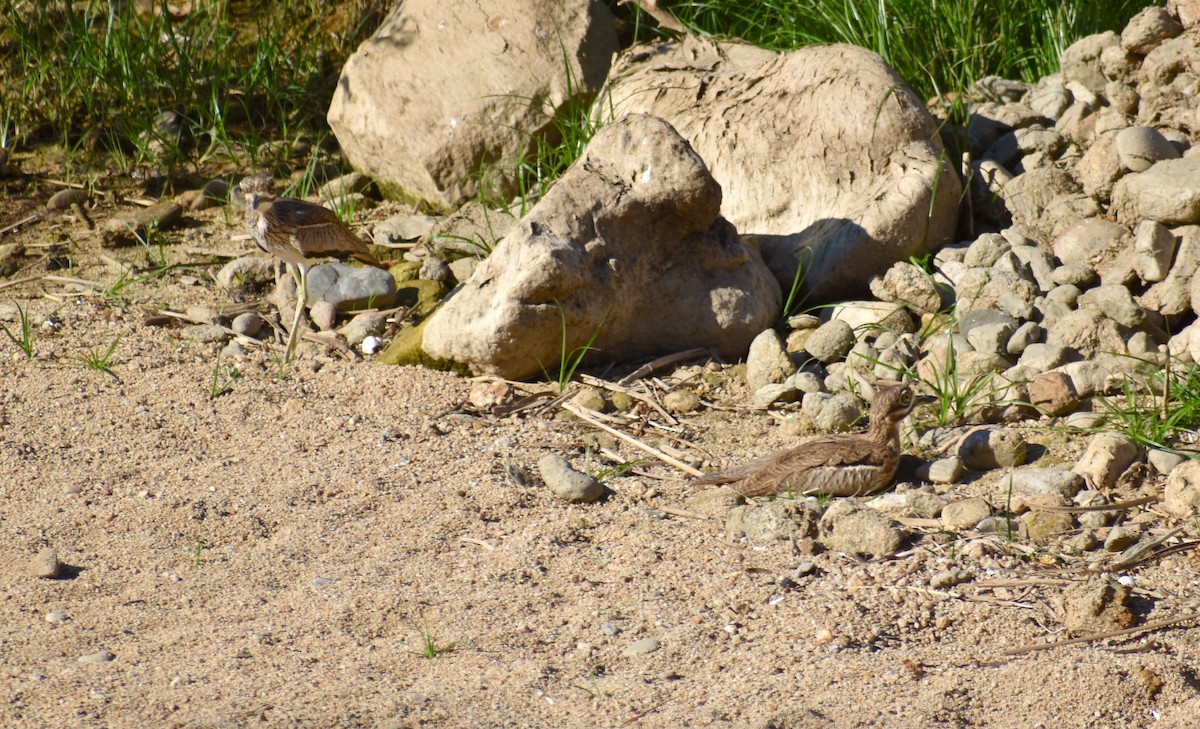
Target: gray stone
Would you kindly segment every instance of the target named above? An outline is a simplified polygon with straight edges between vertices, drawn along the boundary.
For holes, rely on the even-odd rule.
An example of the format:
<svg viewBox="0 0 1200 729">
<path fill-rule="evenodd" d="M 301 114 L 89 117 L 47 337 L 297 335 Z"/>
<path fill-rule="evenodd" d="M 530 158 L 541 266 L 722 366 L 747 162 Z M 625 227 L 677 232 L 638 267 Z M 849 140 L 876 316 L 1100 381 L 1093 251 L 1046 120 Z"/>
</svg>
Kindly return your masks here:
<svg viewBox="0 0 1200 729">
<path fill-rule="evenodd" d="M 1070 93 L 1062 83 L 1054 82 L 1041 83 L 1031 91 L 1025 101 L 1033 112 L 1049 119 L 1056 120 L 1065 112 L 1072 102 L 1072 97 Z"/>
<path fill-rule="evenodd" d="M 1134 250 L 1137 257 L 1135 266 L 1137 274 L 1144 282 L 1151 283 L 1164 280 L 1170 271 L 1170 266 L 1176 252 L 1177 242 L 1169 228 L 1155 221 L 1142 221 L 1135 230 Z"/>
<path fill-rule="evenodd" d="M 487 165 L 490 160 L 514 159 L 542 129 L 555 126 L 554 116 L 593 97 L 601 88 L 618 45 L 614 17 L 604 5 L 584 0 L 523 0 L 464 6 L 451 13 L 441 0 L 407 0 L 393 11 L 343 66 L 327 118 L 349 163 L 375 180 L 385 197 L 423 203 L 431 209 L 448 211 L 477 196 L 483 183 L 505 198 L 518 191 L 514 165 Z"/>
<path fill-rule="evenodd" d="M 783 341 L 774 329 L 767 329 L 756 336 L 751 343 L 746 358 L 746 380 L 751 390 L 757 392 L 768 385 L 781 383 L 788 377 L 797 371 L 797 367 L 785 350 Z"/>
<path fill-rule="evenodd" d="M 1131 233 L 1125 226 L 1099 217 L 1093 217 L 1079 222 L 1065 230 L 1053 242 L 1053 252 L 1065 266 L 1075 266 L 1097 273 L 1102 277 L 1115 265 L 1121 253 L 1131 248 Z"/>
<path fill-rule="evenodd" d="M 870 282 L 871 293 L 882 301 L 904 305 L 918 313 L 931 314 L 940 311 L 942 307 L 942 298 L 930 275 L 910 262 L 897 262 L 881 277 L 873 277 Z"/>
<path fill-rule="evenodd" d="M 1147 449 L 1146 458 L 1147 462 L 1158 474 L 1169 474 L 1178 466 L 1188 460 L 1185 456 L 1169 451 L 1153 448 Z"/>
<path fill-rule="evenodd" d="M 1086 450 L 1072 470 L 1084 478 L 1091 488 L 1104 491 L 1111 489 L 1125 470 L 1137 460 L 1140 454 L 1140 449 L 1134 441 L 1124 434 L 1112 433 L 1101 433 L 1092 438 Z"/>
<path fill-rule="evenodd" d="M 1180 519 L 1190 519 L 1200 512 L 1200 461 L 1190 459 L 1173 468 L 1167 478 L 1163 499 L 1163 508 L 1170 514 Z"/>
<path fill-rule="evenodd" d="M 1119 45 L 1121 39 L 1115 32 L 1108 31 L 1085 37 L 1070 45 L 1063 53 L 1060 61 L 1064 82 L 1078 81 L 1095 94 L 1102 92 L 1107 80 L 1099 66 L 1100 53 L 1107 47 Z"/>
<path fill-rule="evenodd" d="M 971 267 L 989 267 L 995 264 L 1002 254 L 1010 251 L 1011 245 L 1003 236 L 997 233 L 985 233 L 977 238 L 968 246 L 962 262 Z"/>
<path fill-rule="evenodd" d="M 805 394 L 802 400 L 802 411 L 814 424 L 818 429 L 824 432 L 846 431 L 863 417 L 862 407 L 858 399 L 844 392 L 833 393 L 815 392 Z"/>
<path fill-rule="evenodd" d="M 1020 364 L 1039 371 L 1046 371 L 1061 364 L 1067 355 L 1064 346 L 1038 342 L 1028 345 L 1022 353 L 1019 362 Z"/>
<path fill-rule="evenodd" d="M 973 431 L 963 442 L 959 449 L 959 455 L 967 468 L 982 471 L 1023 465 L 1026 457 L 1026 442 L 1020 432 L 1012 429 L 989 429 Z"/>
<path fill-rule="evenodd" d="M 1051 289 L 1055 284 L 1053 277 L 1054 271 L 1057 265 L 1052 254 L 1048 251 L 1036 245 L 1014 245 L 1010 250 L 1028 269 L 1038 287 L 1039 292 L 1043 293 Z"/>
<path fill-rule="evenodd" d="M 788 499 L 776 499 L 760 505 L 739 506 L 729 510 L 726 522 L 726 533 L 732 537 L 737 538 L 744 536 L 754 541 L 765 542 L 778 540 L 812 538 L 817 532 L 817 524 L 820 514 L 809 502 L 800 502 Z"/>
<path fill-rule="evenodd" d="M 863 294 L 872 275 L 883 274 L 892 264 L 926 253 L 951 240 L 957 223 L 961 183 L 952 165 L 945 165 L 936 122 L 899 76 L 874 52 L 844 44 L 810 46 L 779 54 L 689 37 L 678 43 L 634 46 L 618 58 L 599 103 L 606 113 L 649 112 L 670 121 L 695 147 L 727 193 L 722 212 L 743 234 L 752 233 L 782 288 L 788 290 L 802 267 L 802 290 L 814 303 L 846 299 Z M 849 118 L 873 120 L 867 125 L 847 125 Z"/>
<path fill-rule="evenodd" d="M 591 476 L 576 470 L 563 458 L 554 454 L 545 454 L 538 462 L 539 473 L 549 489 L 556 496 L 568 502 L 592 503 L 596 501 L 604 495 L 604 487 Z"/>
<path fill-rule="evenodd" d="M 374 336 L 378 337 L 382 335 L 387 325 L 387 315 L 377 311 L 368 311 L 357 314 L 338 330 L 350 346 L 356 346 L 362 343 L 368 337 Z"/>
<path fill-rule="evenodd" d="M 1008 344 L 1014 332 L 1013 324 L 1006 323 L 997 323 L 973 327 L 967 335 L 968 341 L 976 351 L 994 354 L 1008 354 Z"/>
<path fill-rule="evenodd" d="M 1120 526 L 1115 526 L 1110 531 L 1104 542 L 1104 550 L 1111 552 L 1121 552 L 1136 543 L 1140 540 L 1141 534 L 1137 531 Z"/>
<path fill-rule="evenodd" d="M 1030 346 L 1039 342 L 1044 334 L 1042 328 L 1034 322 L 1027 321 L 1020 324 L 1007 340 L 1004 345 L 1003 352 L 1015 356 L 1022 356 Z"/>
<path fill-rule="evenodd" d="M 799 395 L 798 389 L 790 383 L 790 379 L 782 383 L 765 385 L 754 391 L 754 403 L 756 408 L 766 408 L 778 403 L 790 403 L 795 401 Z"/>
<path fill-rule="evenodd" d="M 1094 288 L 1084 293 L 1077 302 L 1079 307 L 1093 307 L 1099 309 L 1106 316 L 1126 327 L 1135 328 L 1142 326 L 1146 321 L 1146 311 L 1135 302 L 1128 288 L 1122 285 L 1108 284 Z"/>
<path fill-rule="evenodd" d="M 1180 35 L 1183 31 L 1183 26 L 1162 7 L 1147 7 L 1136 14 L 1121 32 L 1120 37 L 1121 46 L 1132 53 L 1144 55 L 1150 53 L 1164 41 Z"/>
<path fill-rule="evenodd" d="M 1114 108 L 1131 117 L 1137 114 L 1140 96 L 1134 86 L 1119 80 L 1111 80 L 1106 86 L 1103 94 Z"/>
<path fill-rule="evenodd" d="M 805 350 L 819 361 L 826 364 L 843 359 L 850 351 L 855 342 L 854 330 L 850 324 L 841 319 L 832 319 L 816 329 L 805 342 Z"/>
<path fill-rule="evenodd" d="M 1070 362 L 1055 368 L 1069 377 L 1076 392 L 1081 399 L 1104 393 L 1109 390 L 1112 379 L 1112 372 L 1104 366 L 1096 362 L 1091 361 Z"/>
<path fill-rule="evenodd" d="M 1026 495 L 1051 494 L 1070 499 L 1085 486 L 1083 477 L 1071 470 L 1056 468 L 1025 467 L 1016 469 L 1002 477 L 1001 484 L 1006 486 L 1010 477 L 1013 492 Z"/>
<path fill-rule="evenodd" d="M 1134 126 L 1123 129 L 1115 135 L 1115 146 L 1121 163 L 1132 172 L 1144 172 L 1159 161 L 1180 158 L 1179 151 L 1160 133 L 1152 127 L 1140 126 Z"/>
<path fill-rule="evenodd" d="M 778 284 L 758 255 L 720 215 L 722 191 L 691 146 L 666 122 L 646 115 L 629 115 L 600 129 L 577 160 L 472 275 L 429 319 L 422 336 L 425 353 L 464 364 L 476 372 L 518 379 L 541 373 L 543 363 L 557 361 L 564 346 L 569 352 L 590 342 L 607 359 L 624 360 L 705 345 L 727 359 L 743 358 L 751 340 L 774 322 L 782 303 Z"/>
<path fill-rule="evenodd" d="M 890 557 L 898 551 L 909 534 L 890 518 L 851 499 L 842 499 L 834 502 L 822 516 L 818 525 L 819 534 L 818 541 L 829 550 L 851 554 L 860 554 L 875 557 Z"/>
<path fill-rule="evenodd" d="M 243 285 L 261 283 L 273 279 L 273 273 L 276 263 L 272 258 L 261 256 L 244 256 L 233 260 L 223 266 L 217 274 L 215 278 L 217 285 L 223 289 L 230 290 Z"/>
<path fill-rule="evenodd" d="M 231 323 L 231 329 L 238 334 L 244 336 L 253 338 L 260 332 L 264 324 L 264 322 L 260 315 L 253 311 L 249 312 L 244 312 L 233 319 Z"/>
<path fill-rule="evenodd" d="M 1155 164 L 1144 172 L 1125 176 L 1114 185 L 1112 196 L 1112 210 L 1123 224 L 1135 226 L 1144 220 L 1154 220 L 1170 226 L 1190 224 L 1200 222 L 1200 157 L 1169 159 Z"/>
<path fill-rule="evenodd" d="M 944 528 L 952 530 L 966 530 L 975 528 L 978 523 L 992 515 L 992 509 L 987 500 L 981 497 L 971 497 L 949 503 L 943 509 L 941 515 L 941 521 Z"/>
<path fill-rule="evenodd" d="M 930 482 L 936 484 L 949 484 L 956 483 L 965 470 L 965 466 L 961 458 L 953 455 L 935 460 L 926 464 L 924 468 L 918 469 L 918 474 Z"/>
<path fill-rule="evenodd" d="M 78 663 L 85 664 L 101 664 L 110 662 L 114 660 L 116 656 L 112 652 L 105 650 L 99 651 L 82 655 L 78 659 Z"/>
<path fill-rule="evenodd" d="M 451 270 L 447 264 L 437 257 L 431 256 L 425 258 L 421 264 L 418 274 L 418 278 L 426 280 L 445 282 L 451 277 Z"/>
<path fill-rule="evenodd" d="M 396 291 L 395 281 L 389 272 L 370 266 L 357 267 L 339 263 L 316 265 L 309 272 L 307 278 L 308 302 L 325 301 L 342 311 L 389 307 L 395 299 Z"/>
</svg>

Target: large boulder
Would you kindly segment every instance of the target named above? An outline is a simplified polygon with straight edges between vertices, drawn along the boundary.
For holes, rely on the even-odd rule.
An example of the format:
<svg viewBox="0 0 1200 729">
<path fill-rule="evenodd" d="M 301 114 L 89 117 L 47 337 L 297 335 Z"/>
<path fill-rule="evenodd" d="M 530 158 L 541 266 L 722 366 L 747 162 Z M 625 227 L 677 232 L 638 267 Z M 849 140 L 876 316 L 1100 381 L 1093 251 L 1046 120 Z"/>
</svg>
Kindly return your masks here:
<svg viewBox="0 0 1200 729">
<path fill-rule="evenodd" d="M 722 213 L 743 233 L 757 236 L 765 259 L 786 291 L 790 289 L 799 261 L 803 259 L 804 292 L 814 300 L 828 300 L 866 293 L 870 277 L 884 272 L 895 262 L 928 252 L 951 240 L 957 224 L 961 185 L 957 172 L 958 161 L 945 156 L 934 120 L 900 77 L 876 53 L 848 45 L 808 47 L 781 55 L 689 37 L 684 42 L 632 47 L 618 59 L 597 105 L 597 113 L 647 112 L 666 119 L 694 146 L 726 193 Z"/>
<path fill-rule="evenodd" d="M 364 42 L 345 64 L 328 113 L 328 121 L 351 165 L 374 178 L 384 195 L 447 213 L 478 194 L 481 180 L 505 197 L 515 191 L 516 160 L 531 149 L 537 138 L 557 135 L 555 119 L 571 106 L 587 105 L 604 82 L 612 56 L 618 48 L 614 17 L 601 0 L 482 0 L 466 3 L 437 0 L 407 0 L 397 6 L 371 38 Z"/>
<path fill-rule="evenodd" d="M 500 243 L 463 286 L 430 320 L 423 337 L 424 350 L 434 358 L 466 364 L 472 371 L 518 379 L 558 369 L 562 351 L 573 352 L 591 342 L 602 358 L 620 360 L 699 346 L 710 347 L 729 359 L 743 357 L 752 338 L 773 322 L 781 305 L 781 290 L 755 250 L 742 242 L 733 226 L 720 216 L 722 191 L 692 147 L 666 121 L 647 115 L 630 115 L 598 131 L 581 157 Z"/>
</svg>

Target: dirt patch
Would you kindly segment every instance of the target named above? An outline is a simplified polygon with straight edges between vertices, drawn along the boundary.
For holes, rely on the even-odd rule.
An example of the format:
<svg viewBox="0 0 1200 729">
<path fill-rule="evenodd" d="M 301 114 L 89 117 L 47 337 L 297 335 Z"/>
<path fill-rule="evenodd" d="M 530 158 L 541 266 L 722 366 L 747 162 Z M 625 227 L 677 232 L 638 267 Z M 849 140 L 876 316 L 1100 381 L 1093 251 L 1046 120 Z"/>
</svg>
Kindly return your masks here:
<svg viewBox="0 0 1200 729">
<path fill-rule="evenodd" d="M 569 505 L 511 475 L 553 452 L 593 471 L 611 465 L 584 444 L 592 428 L 551 415 L 493 418 L 464 406 L 472 382 L 446 373 L 337 359 L 311 348 L 285 373 L 269 351 L 249 351 L 225 394 L 211 398 L 218 345 L 189 342 L 178 329 L 146 326 L 146 317 L 161 309 L 231 305 L 206 274 L 222 260 L 197 250 L 250 250 L 219 209 L 199 214 L 165 246 L 170 261 L 192 264 L 106 297 L 86 286 L 39 278 L 1 291 L 40 320 L 33 359 L 0 340 L 0 701 L 13 726 L 901 726 L 1194 726 L 1200 709 L 1198 626 L 1189 622 L 1136 635 L 1012 657 L 1006 649 L 1068 637 L 1063 596 L 1072 585 L 1108 578 L 1075 561 L 995 536 L 950 535 L 927 529 L 895 559 L 864 561 L 786 541 L 758 544 L 726 536 L 723 519 L 675 516 L 692 491 L 676 470 L 643 462 L 637 474 L 609 477 L 607 498 L 593 505 Z M 100 249 L 82 224 L 65 215 L 45 217 L 1 238 L 26 250 L 8 281 L 47 274 L 111 284 L 121 273 L 106 257 L 144 266 L 145 251 Z M 1183 551 L 1133 569 L 1125 607 L 1139 624 L 1198 610 L 1196 553 Z M 794 433 L 761 414 L 741 409 L 686 418 L 679 435 L 721 458 L 766 452 L 794 441 Z M 7 199 L 0 228 L 11 224 L 54 190 L 37 187 Z M 78 358 L 119 338 L 108 373 L 84 367 Z M 56 580 L 31 576 L 38 554 L 50 546 L 63 567 Z M 704 393 L 737 408 L 749 399 L 732 378 Z M 45 270 L 51 245 L 70 250 L 70 269 Z M 940 575 L 958 568 L 974 577 L 947 588 Z M 618 443 L 622 460 L 642 456 Z"/>
</svg>

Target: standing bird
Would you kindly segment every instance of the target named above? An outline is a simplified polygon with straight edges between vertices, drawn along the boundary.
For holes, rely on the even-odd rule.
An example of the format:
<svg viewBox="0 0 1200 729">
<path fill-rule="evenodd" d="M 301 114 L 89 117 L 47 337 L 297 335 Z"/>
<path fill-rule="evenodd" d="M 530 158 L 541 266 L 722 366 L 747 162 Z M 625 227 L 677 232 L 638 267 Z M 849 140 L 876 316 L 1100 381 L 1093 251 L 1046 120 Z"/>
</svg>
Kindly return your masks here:
<svg viewBox="0 0 1200 729">
<path fill-rule="evenodd" d="M 307 299 L 307 272 L 314 263 L 331 258 L 352 258 L 377 267 L 385 267 L 369 254 L 366 244 L 345 226 L 332 211 L 322 206 L 295 199 L 275 197 L 271 178 L 265 174 L 242 179 L 239 186 L 246 199 L 248 228 L 260 249 L 287 264 L 297 282 L 297 303 L 286 349 L 285 362 L 291 361 L 298 340 L 299 326 Z"/>
<path fill-rule="evenodd" d="M 871 494 L 887 487 L 894 477 L 900 460 L 899 422 L 910 413 L 919 400 L 908 385 L 893 385 L 877 389 L 870 411 L 869 428 L 865 434 L 834 434 L 816 438 L 791 449 L 763 457 L 726 471 L 701 477 L 691 482 L 696 485 L 732 483 L 734 489 L 745 496 L 764 496 L 786 491 L 804 495 L 858 496 Z"/>
</svg>

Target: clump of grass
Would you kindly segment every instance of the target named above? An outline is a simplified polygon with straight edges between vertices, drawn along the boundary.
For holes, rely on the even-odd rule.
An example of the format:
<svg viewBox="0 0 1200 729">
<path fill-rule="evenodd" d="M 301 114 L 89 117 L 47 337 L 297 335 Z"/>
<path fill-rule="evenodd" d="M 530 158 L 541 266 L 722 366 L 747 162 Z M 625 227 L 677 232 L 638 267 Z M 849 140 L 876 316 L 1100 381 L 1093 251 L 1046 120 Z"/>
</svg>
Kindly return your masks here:
<svg viewBox="0 0 1200 729">
<path fill-rule="evenodd" d="M 965 89 L 969 84 L 988 75 L 1032 81 L 1058 70 L 1060 54 L 1070 43 L 1089 34 L 1106 30 L 1117 30 L 1147 3 L 1140 0 L 1113 0 L 1052 2 L 1048 0 L 1007 0 L 983 3 L 976 0 L 880 0 L 876 2 L 853 0 L 674 0 L 663 3 L 682 23 L 702 34 L 735 37 L 772 50 L 788 50 L 807 45 L 840 42 L 866 47 L 880 54 L 924 98 Z"/>
<path fill-rule="evenodd" d="M 602 330 L 607 320 L 607 314 L 594 331 L 586 343 L 568 352 L 568 342 L 569 332 L 564 308 L 560 302 L 555 300 L 561 322 L 560 343 L 560 360 L 556 376 L 552 377 L 543 367 L 543 372 L 548 380 L 555 381 L 559 393 L 564 392 L 584 358 L 591 352 L 600 350 L 593 345 Z"/>
<path fill-rule="evenodd" d="M 222 361 L 219 354 L 215 360 L 208 390 L 208 399 L 213 400 L 232 391 L 233 385 L 241 377 L 241 373 L 236 367 Z"/>
<path fill-rule="evenodd" d="M 0 328 L 9 340 L 13 342 L 28 358 L 32 358 L 34 351 L 34 341 L 36 337 L 36 331 L 27 309 L 14 302 L 18 315 L 19 328 L 16 335 L 5 325 L 0 322 Z"/>
<path fill-rule="evenodd" d="M 86 2 L 0 2 L 0 103 L 10 135 L 22 141 L 54 140 L 66 147 L 100 147 L 119 156 L 129 166 L 179 164 L 187 159 L 225 153 L 254 160 L 263 138 L 278 138 L 298 128 L 325 129 L 324 117 L 341 63 L 381 20 L 388 4 L 383 0 L 358 0 L 332 11 L 314 0 L 290 0 L 274 3 L 233 3 L 226 0 L 191 4 L 186 14 L 172 16 L 164 1 L 148 12 L 139 12 L 138 3 Z M 156 121 L 163 110 L 180 114 L 179 130 L 166 130 Z"/>
<path fill-rule="evenodd" d="M 123 335 L 118 335 L 104 350 L 93 348 L 81 355 L 77 355 L 74 359 L 83 367 L 107 374 L 119 380 L 112 368 L 112 357 Z"/>
<path fill-rule="evenodd" d="M 430 660 L 438 658 L 451 652 L 458 646 L 452 642 L 444 642 L 438 631 L 426 622 L 412 624 L 417 632 L 420 640 L 420 644 L 414 654 Z"/>
<path fill-rule="evenodd" d="M 1154 369 L 1141 381 L 1129 376 L 1125 378 L 1120 395 L 1114 398 L 1102 397 L 1100 402 L 1108 413 L 1110 422 L 1136 442 L 1148 447 L 1173 451 L 1172 444 L 1182 435 L 1200 427 L 1200 368 L 1194 365 L 1182 367 L 1169 356 L 1162 367 L 1153 362 L 1142 360 L 1146 367 Z"/>
</svg>

